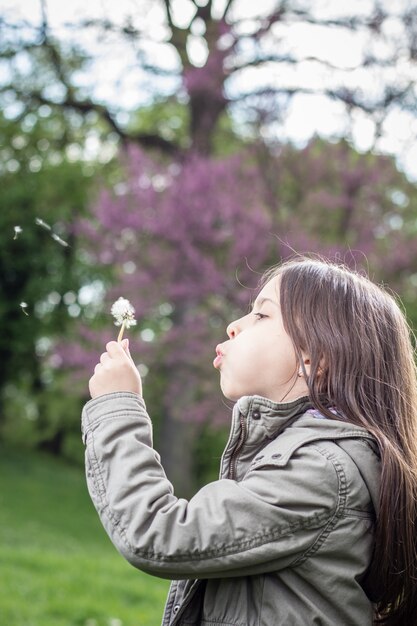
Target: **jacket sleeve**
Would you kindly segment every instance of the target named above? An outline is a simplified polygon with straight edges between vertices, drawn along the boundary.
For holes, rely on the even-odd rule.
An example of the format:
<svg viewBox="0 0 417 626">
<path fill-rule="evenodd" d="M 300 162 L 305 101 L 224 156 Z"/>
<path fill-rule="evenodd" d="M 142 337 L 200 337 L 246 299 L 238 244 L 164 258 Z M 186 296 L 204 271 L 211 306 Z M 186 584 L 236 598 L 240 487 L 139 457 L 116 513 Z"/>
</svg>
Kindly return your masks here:
<svg viewBox="0 0 417 626">
<path fill-rule="evenodd" d="M 86 470 L 89 493 L 106 531 L 119 552 L 135 567 L 156 576 L 175 579 L 224 577 L 250 575 L 279 570 L 304 558 L 324 540 L 337 516 L 339 480 L 331 462 L 311 446 L 304 446 L 293 455 L 285 467 L 274 466 L 272 462 L 250 471 L 241 482 L 223 479 L 207 484 L 189 500 L 177 498 L 160 462 L 159 456 L 152 446 L 152 426 L 142 398 L 136 394 L 124 392 L 104 395 L 87 403 L 83 411 L 82 424 L 83 440 L 86 446 Z"/>
</svg>

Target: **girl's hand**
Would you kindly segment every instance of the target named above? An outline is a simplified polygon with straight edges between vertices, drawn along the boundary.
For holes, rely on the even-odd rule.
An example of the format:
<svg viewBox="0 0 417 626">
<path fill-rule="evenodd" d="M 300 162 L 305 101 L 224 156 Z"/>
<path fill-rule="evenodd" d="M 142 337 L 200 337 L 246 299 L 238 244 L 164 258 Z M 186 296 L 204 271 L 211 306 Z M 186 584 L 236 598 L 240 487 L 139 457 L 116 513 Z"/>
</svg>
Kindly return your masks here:
<svg viewBox="0 0 417 626">
<path fill-rule="evenodd" d="M 129 351 L 128 340 L 126 339 L 119 343 L 113 340 L 106 345 L 106 352 L 101 355 L 100 361 L 95 367 L 94 374 L 89 381 L 89 388 L 92 399 L 105 394 L 120 391 L 125 391 L 132 392 L 142 395 L 142 384 L 140 375 L 134 363 Z"/>
</svg>

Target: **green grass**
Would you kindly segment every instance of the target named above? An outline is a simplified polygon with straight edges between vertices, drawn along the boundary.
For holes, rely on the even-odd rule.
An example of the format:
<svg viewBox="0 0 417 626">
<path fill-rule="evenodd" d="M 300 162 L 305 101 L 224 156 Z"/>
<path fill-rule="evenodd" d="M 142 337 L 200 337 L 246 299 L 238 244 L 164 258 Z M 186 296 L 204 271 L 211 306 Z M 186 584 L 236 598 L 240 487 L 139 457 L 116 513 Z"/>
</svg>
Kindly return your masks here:
<svg viewBox="0 0 417 626">
<path fill-rule="evenodd" d="M 133 568 L 116 552 L 100 523 L 88 496 L 83 471 L 46 455 L 0 448 L 0 626 L 159 626 L 169 583 L 147 575 Z"/>
</svg>

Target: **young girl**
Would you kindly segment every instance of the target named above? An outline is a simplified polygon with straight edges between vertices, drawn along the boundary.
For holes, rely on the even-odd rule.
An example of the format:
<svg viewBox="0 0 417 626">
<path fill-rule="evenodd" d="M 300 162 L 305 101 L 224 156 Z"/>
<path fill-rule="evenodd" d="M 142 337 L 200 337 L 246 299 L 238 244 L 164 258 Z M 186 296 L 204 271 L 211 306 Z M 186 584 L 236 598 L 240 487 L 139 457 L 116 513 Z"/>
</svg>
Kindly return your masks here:
<svg viewBox="0 0 417 626">
<path fill-rule="evenodd" d="M 204 487 L 191 500 L 177 499 L 152 446 L 152 426 L 143 401 L 140 376 L 129 354 L 127 343 L 109 342 L 89 383 L 92 397 L 83 410 L 83 438 L 85 443 L 88 487 L 104 527 L 121 554 L 136 567 L 155 576 L 173 579 L 162 625 L 249 626 L 368 626 L 377 622 L 393 626 L 417 625 L 417 408 L 416 375 L 408 326 L 393 298 L 367 279 L 341 266 L 301 257 L 271 270 L 265 276 L 251 312 L 227 326 L 228 339 L 217 346 L 214 366 L 220 370 L 220 384 L 225 397 L 235 401 L 230 437 L 222 457 L 220 479 Z"/>
</svg>

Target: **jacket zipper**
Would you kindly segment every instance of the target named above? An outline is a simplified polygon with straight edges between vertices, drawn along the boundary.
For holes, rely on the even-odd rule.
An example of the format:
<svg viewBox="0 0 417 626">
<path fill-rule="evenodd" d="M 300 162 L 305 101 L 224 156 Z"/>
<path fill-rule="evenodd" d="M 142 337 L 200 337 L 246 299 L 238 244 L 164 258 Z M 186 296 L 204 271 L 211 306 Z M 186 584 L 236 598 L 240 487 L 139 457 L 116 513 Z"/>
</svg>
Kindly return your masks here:
<svg viewBox="0 0 417 626">
<path fill-rule="evenodd" d="M 228 478 L 234 480 L 236 475 L 236 469 L 238 457 L 245 442 L 247 437 L 247 425 L 244 416 L 240 412 L 239 416 L 241 431 L 239 440 L 231 457 L 230 461 L 230 465 Z"/>
<path fill-rule="evenodd" d="M 185 611 L 190 604 L 194 597 L 197 591 L 198 587 L 202 586 L 202 580 L 193 580 L 191 585 L 188 590 L 187 594 L 183 597 L 180 609 L 177 614 L 173 616 L 173 619 L 169 622 L 170 626 L 174 626 L 180 623 L 179 621 L 183 615 Z"/>
</svg>

